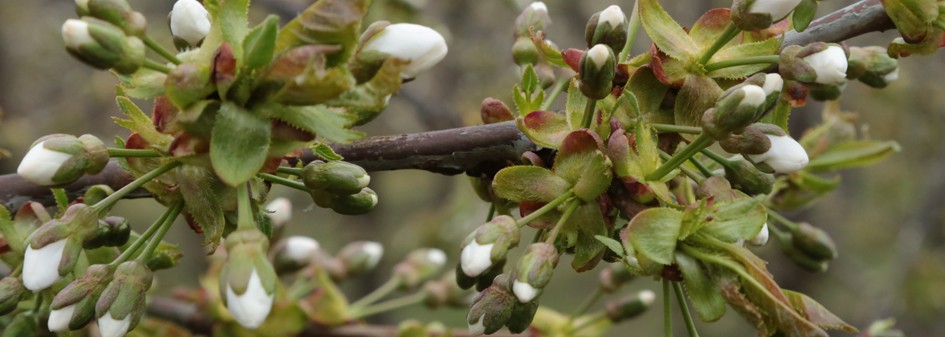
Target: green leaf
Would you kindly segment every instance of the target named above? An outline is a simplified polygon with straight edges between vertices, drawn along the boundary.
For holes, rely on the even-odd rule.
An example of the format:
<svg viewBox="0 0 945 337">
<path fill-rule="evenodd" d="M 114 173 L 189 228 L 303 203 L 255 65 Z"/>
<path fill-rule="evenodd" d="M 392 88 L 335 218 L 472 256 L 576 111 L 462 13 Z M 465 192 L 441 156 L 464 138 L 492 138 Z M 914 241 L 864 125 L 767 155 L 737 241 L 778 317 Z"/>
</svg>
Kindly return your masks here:
<svg viewBox="0 0 945 337">
<path fill-rule="evenodd" d="M 775 36 L 767 40 L 728 46 L 722 49 L 712 57 L 709 63 L 712 63 L 724 60 L 729 60 L 756 56 L 777 55 L 781 46 L 781 40 Z M 747 65 L 723 68 L 707 73 L 710 78 L 741 79 L 765 69 L 771 64 L 755 64 L 753 65 Z"/>
<path fill-rule="evenodd" d="M 583 171 L 584 173 L 581 177 L 574 185 L 574 189 L 575 195 L 586 202 L 590 202 L 594 201 L 610 187 L 613 176 L 612 169 L 612 163 L 600 150 L 596 150 L 585 164 Z"/>
<path fill-rule="evenodd" d="M 739 240 L 749 240 L 758 234 L 767 219 L 767 215 L 766 210 L 763 204 L 763 195 L 755 198 L 740 198 L 723 202 L 716 203 L 711 206 L 706 218 L 710 218 L 707 224 L 699 232 L 708 234 L 720 240 L 731 243 L 737 242 Z"/>
<path fill-rule="evenodd" d="M 271 125 L 269 121 L 254 115 L 243 108 L 231 102 L 224 102 L 220 107 L 211 136 L 210 157 L 214 170 L 219 178 L 230 186 L 236 186 L 254 177 L 257 172 L 261 169 L 266 159 L 270 143 Z"/>
<path fill-rule="evenodd" d="M 608 248 L 595 237 L 607 234 L 607 225 L 604 220 L 599 204 L 596 202 L 588 202 L 581 205 L 576 209 L 562 230 L 562 237 L 570 238 L 567 246 L 574 248 L 574 256 L 571 265 L 574 270 L 580 272 L 591 270 L 600 262 L 607 249 Z"/>
<path fill-rule="evenodd" d="M 337 45 L 341 47 L 341 51 L 328 56 L 329 66 L 344 64 L 354 52 L 358 42 L 361 26 L 361 19 L 366 14 L 370 1 L 366 0 L 318 0 L 282 28 L 279 33 L 276 43 L 276 52 L 281 52 L 300 45 L 314 44 Z"/>
<path fill-rule="evenodd" d="M 682 219 L 682 213 L 674 209 L 661 207 L 647 209 L 637 214 L 628 225 L 628 237 L 635 251 L 657 263 L 664 265 L 672 264 Z"/>
<path fill-rule="evenodd" d="M 601 146 L 596 135 L 586 130 L 578 130 L 569 133 L 562 141 L 556 155 L 552 170 L 559 176 L 570 182 L 575 184 L 588 173 L 584 171 L 589 163 L 599 150 Z"/>
<path fill-rule="evenodd" d="M 310 149 L 314 155 L 319 158 L 326 161 L 337 161 L 342 160 L 345 158 L 337 153 L 328 145 L 324 143 L 317 143 L 310 147 Z"/>
<path fill-rule="evenodd" d="M 249 33 L 243 42 L 243 48 L 245 55 L 242 65 L 246 71 L 250 71 L 267 65 L 272 62 L 275 50 L 275 42 L 279 26 L 279 17 L 275 15 L 271 15 Z"/>
<path fill-rule="evenodd" d="M 510 166 L 499 171 L 495 176 L 493 180 L 493 188 L 497 196 L 510 200 L 518 202 L 526 201 L 535 202 L 548 202 L 565 193 L 570 189 L 571 185 L 563 179 L 557 176 L 551 171 L 545 168 L 536 166 Z"/>
<path fill-rule="evenodd" d="M 895 141 L 877 141 L 862 140 L 843 143 L 830 148 L 823 153 L 812 159 L 806 169 L 811 172 L 830 171 L 873 164 L 887 157 L 892 154 L 901 150 L 900 146 Z"/>
<path fill-rule="evenodd" d="M 719 286 L 715 279 L 711 278 L 702 265 L 697 260 L 686 254 L 678 251 L 675 256 L 676 264 L 681 272 L 685 283 L 685 289 L 696 312 L 703 321 L 710 322 L 716 321 L 724 315 L 726 310 L 725 306 L 726 302 L 719 291 Z"/>
<path fill-rule="evenodd" d="M 322 105 L 316 105 L 314 106 L 285 106 L 278 108 L 267 109 L 272 113 L 272 118 L 280 120 L 302 130 L 310 132 L 320 137 L 336 143 L 347 143 L 364 138 L 364 133 L 350 129 L 351 125 L 357 120 L 356 116 L 342 108 L 329 107 Z"/>
<path fill-rule="evenodd" d="M 858 331 L 856 328 L 848 324 L 825 308 L 816 301 L 804 294 L 787 290 L 782 290 L 797 312 L 813 323 L 824 329 L 828 329 L 839 330 L 850 333 L 854 333 Z"/>
<path fill-rule="evenodd" d="M 776 125 L 780 127 L 786 132 L 788 131 L 788 125 L 790 114 L 792 109 L 788 101 L 780 98 L 774 108 L 769 111 L 761 120 L 760 122 L 765 123 L 772 124 Z"/>
<path fill-rule="evenodd" d="M 799 32 L 803 32 L 809 25 L 815 16 L 818 5 L 816 0 L 802 0 L 794 10 L 792 17 L 793 28 Z"/>
<path fill-rule="evenodd" d="M 248 20 L 249 0 L 207 0 L 204 4 L 210 14 L 211 20 L 211 29 L 201 46 L 200 51 L 200 59 L 208 60 L 213 57 L 218 47 L 224 43 L 229 44 L 238 63 L 242 62 L 243 54 L 242 48 L 244 39 L 248 31 Z"/>
<path fill-rule="evenodd" d="M 561 144 L 564 139 L 571 131 L 567 121 L 566 116 L 554 112 L 538 110 L 530 113 L 523 117 L 515 120 L 519 128 L 531 141 L 540 146 L 546 148 L 557 149 Z"/>
<path fill-rule="evenodd" d="M 702 126 L 702 117 L 705 111 L 715 106 L 716 101 L 723 91 L 716 82 L 716 81 L 705 76 L 697 75 L 689 75 L 677 95 L 674 107 L 674 119 L 677 125 L 690 126 Z"/>
<path fill-rule="evenodd" d="M 143 68 L 130 75 L 125 75 L 114 73 L 120 82 L 119 87 L 123 92 L 117 96 L 126 96 L 137 99 L 150 99 L 164 94 L 164 83 L 167 75 L 158 71 Z"/>
<path fill-rule="evenodd" d="M 694 62 L 698 56 L 698 50 L 695 42 L 686 32 L 662 7 L 657 0 L 640 0 L 638 3 L 642 25 L 648 35 L 661 50 L 672 58 L 686 62 Z"/>
<path fill-rule="evenodd" d="M 113 116 L 113 120 L 118 124 L 128 129 L 133 133 L 137 133 L 152 146 L 165 147 L 173 140 L 172 136 L 158 132 L 155 128 L 151 118 L 147 116 L 144 112 L 127 97 L 119 96 L 115 98 L 119 108 L 129 119 L 120 119 Z"/>
<path fill-rule="evenodd" d="M 214 177 L 212 172 L 202 167 L 191 165 L 186 165 L 178 168 L 177 182 L 179 190 L 185 202 L 185 210 L 201 228 L 204 237 L 203 244 L 214 247 L 220 242 L 225 224 L 224 214 L 220 200 L 212 185 Z"/>
<path fill-rule="evenodd" d="M 620 242 L 609 237 L 601 235 L 595 235 L 594 237 L 603 244 L 614 253 L 618 256 L 625 257 L 625 252 L 623 246 Z"/>
<path fill-rule="evenodd" d="M 362 125 L 376 118 L 387 106 L 391 96 L 399 91 L 402 81 L 400 74 L 402 70 L 406 65 L 402 60 L 395 58 L 388 58 L 381 66 L 373 78 L 347 91 L 337 98 L 325 102 L 327 106 L 345 107 L 356 115 L 357 119 L 354 125 Z"/>
<path fill-rule="evenodd" d="M 715 8 L 708 11 L 701 16 L 697 20 L 689 31 L 689 36 L 694 40 L 698 47 L 700 56 L 720 38 L 722 37 L 728 26 L 732 22 L 729 8 Z"/>
<path fill-rule="evenodd" d="M 529 63 L 523 72 L 520 84 L 515 86 L 513 94 L 513 99 L 521 117 L 533 112 L 540 109 L 544 99 L 544 92 L 540 85 L 540 81 L 533 67 Z"/>
<path fill-rule="evenodd" d="M 571 130 L 575 130 L 582 127 L 583 117 L 588 99 L 578 88 L 578 82 L 577 78 L 569 80 L 568 95 L 566 101 L 565 109 L 568 125 Z"/>
<path fill-rule="evenodd" d="M 649 115 L 657 113 L 665 95 L 669 87 L 658 80 L 651 67 L 641 67 L 634 72 L 629 79 L 625 90 L 634 93 L 637 102 L 639 106 L 639 111 L 641 115 Z"/>
</svg>

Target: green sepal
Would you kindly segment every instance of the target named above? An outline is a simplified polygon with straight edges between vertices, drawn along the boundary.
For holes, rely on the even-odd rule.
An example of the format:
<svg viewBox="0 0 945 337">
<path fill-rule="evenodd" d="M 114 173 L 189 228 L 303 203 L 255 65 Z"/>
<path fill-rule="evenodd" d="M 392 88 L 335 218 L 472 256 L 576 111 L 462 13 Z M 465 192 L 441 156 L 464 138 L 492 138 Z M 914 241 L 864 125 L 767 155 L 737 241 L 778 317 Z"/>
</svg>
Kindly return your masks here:
<svg viewBox="0 0 945 337">
<path fill-rule="evenodd" d="M 805 170 L 812 172 L 834 171 L 854 167 L 864 166 L 872 164 L 884 159 L 890 155 L 900 151 L 901 147 L 894 141 L 881 141 L 859 140 L 857 141 L 851 141 L 836 145 L 819 154 L 811 160 Z"/>
</svg>

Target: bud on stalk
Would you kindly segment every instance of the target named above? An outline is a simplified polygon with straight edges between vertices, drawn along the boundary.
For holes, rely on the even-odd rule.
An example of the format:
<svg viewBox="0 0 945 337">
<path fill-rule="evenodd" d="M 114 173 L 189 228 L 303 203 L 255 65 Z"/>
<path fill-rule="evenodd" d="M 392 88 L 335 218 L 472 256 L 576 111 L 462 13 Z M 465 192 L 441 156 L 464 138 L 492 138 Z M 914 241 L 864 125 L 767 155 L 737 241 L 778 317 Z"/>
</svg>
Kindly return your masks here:
<svg viewBox="0 0 945 337">
<path fill-rule="evenodd" d="M 491 334 L 502 328 L 511 319 L 513 309 L 516 303 L 515 298 L 508 288 L 509 278 L 504 275 L 500 275 L 493 281 L 492 285 L 481 292 L 475 297 L 466 318 L 468 329 L 471 335 L 476 336 L 484 334 Z"/>
<path fill-rule="evenodd" d="M 84 274 L 69 284 L 55 296 L 50 306 L 51 311 L 47 323 L 49 331 L 58 332 L 81 329 L 95 318 L 96 303 L 102 293 L 112 280 L 115 269 L 107 265 L 99 264 L 90 266 Z"/>
<path fill-rule="evenodd" d="M 890 83 L 898 79 L 899 72 L 898 61 L 888 55 L 886 48 L 875 46 L 868 47 L 851 47 L 847 73 L 847 79 L 857 79 L 865 84 L 875 88 L 884 88 Z"/>
<path fill-rule="evenodd" d="M 384 249 L 380 243 L 371 241 L 355 241 L 346 245 L 337 253 L 336 258 L 341 266 L 345 269 L 345 276 L 348 278 L 364 274 L 372 270 L 377 266 L 383 255 Z"/>
<path fill-rule="evenodd" d="M 461 255 L 461 268 L 464 274 L 469 277 L 478 277 L 491 268 L 494 264 L 505 259 L 508 250 L 517 246 L 520 239 L 520 231 L 514 219 L 505 215 L 497 217 L 478 228 L 465 239 Z"/>
<path fill-rule="evenodd" d="M 821 229 L 813 226 L 807 223 L 799 223 L 797 227 L 792 231 L 792 245 L 812 258 L 819 260 L 829 260 L 837 257 L 836 247 L 833 241 L 827 233 Z"/>
<path fill-rule="evenodd" d="M 317 241 L 311 238 L 303 236 L 292 236 L 283 240 L 276 244 L 272 257 L 272 261 L 277 274 L 281 275 L 297 271 L 311 264 L 320 245 Z"/>
<path fill-rule="evenodd" d="M 93 67 L 100 69 L 113 69 L 120 74 L 129 74 L 135 72 L 145 62 L 145 45 L 139 38 L 132 36 L 127 36 L 122 29 L 110 23 L 93 18 L 87 17 L 82 19 L 69 19 L 62 25 L 62 34 L 67 50 L 71 55 Z"/>
<path fill-rule="evenodd" d="M 580 78 L 581 80 L 580 89 L 583 94 L 589 98 L 598 100 L 607 97 L 610 93 L 613 87 L 613 81 L 615 74 L 616 64 L 614 52 L 611 48 L 603 44 L 598 44 L 591 48 L 583 57 L 580 62 Z"/>
<path fill-rule="evenodd" d="M 342 161 L 336 161 L 324 162 L 316 161 L 304 166 L 302 173 L 302 179 L 307 188 L 319 190 L 325 190 L 337 194 L 354 194 L 358 193 L 370 183 L 370 177 L 366 171 L 358 165 Z"/>
<path fill-rule="evenodd" d="M 734 87 L 726 91 L 718 100 L 715 107 L 706 111 L 702 118 L 702 129 L 709 136 L 717 140 L 726 139 L 731 133 L 738 133 L 758 118 L 764 107 L 767 97 L 765 90 L 761 87 L 753 84 L 742 84 Z"/>
<path fill-rule="evenodd" d="M 17 173 L 22 177 L 37 185 L 48 186 L 60 186 L 74 182 L 86 174 L 95 174 L 103 170 L 109 159 L 107 148 L 102 141 L 91 135 L 83 135 L 78 137 L 62 134 L 52 134 L 39 139 L 34 143 L 17 168 Z"/>
<path fill-rule="evenodd" d="M 96 210 L 84 204 L 74 204 L 68 208 L 60 219 L 52 219 L 31 234 L 27 240 L 28 245 L 24 253 L 23 271 L 21 276 L 24 286 L 31 291 L 38 292 L 51 286 L 72 271 L 78 261 L 84 243 L 96 232 L 99 220 Z"/>
<path fill-rule="evenodd" d="M 622 50 L 627 41 L 629 21 L 618 5 L 611 5 L 604 10 L 596 13 L 590 18 L 587 24 L 585 32 L 585 39 L 588 49 L 598 44 L 604 44 L 610 47 L 614 51 Z"/>
<path fill-rule="evenodd" d="M 445 264 L 447 259 L 446 255 L 442 250 L 434 248 L 423 248 L 412 251 L 405 260 L 395 265 L 393 273 L 395 278 L 401 279 L 401 284 L 404 288 L 411 289 L 418 287 L 423 283 L 435 277 Z"/>
<path fill-rule="evenodd" d="M 269 243 L 265 235 L 256 228 L 234 230 L 226 239 L 227 260 L 220 275 L 220 285 L 221 297 L 234 319 L 242 326 L 249 329 L 256 329 L 263 323 L 270 313 L 273 303 L 277 278 L 276 273 L 266 257 Z"/>
<path fill-rule="evenodd" d="M 559 254 L 553 245 L 548 243 L 540 242 L 529 246 L 525 254 L 521 257 L 512 273 L 512 288 L 515 295 L 521 303 L 525 303 L 530 302 L 539 296 L 544 287 L 549 283 L 559 258 Z"/>
<path fill-rule="evenodd" d="M 135 260 L 122 263 L 116 268 L 113 279 L 102 292 L 96 303 L 95 310 L 102 337 L 119 337 L 123 336 L 136 327 L 145 310 L 146 293 L 152 285 L 153 275 L 143 262 Z"/>
<path fill-rule="evenodd" d="M 632 296 L 623 298 L 615 302 L 609 303 L 606 306 L 606 314 L 609 320 L 616 323 L 622 321 L 634 318 L 642 314 L 651 306 L 654 301 L 656 296 L 654 292 L 649 290 L 644 290 Z"/>
</svg>

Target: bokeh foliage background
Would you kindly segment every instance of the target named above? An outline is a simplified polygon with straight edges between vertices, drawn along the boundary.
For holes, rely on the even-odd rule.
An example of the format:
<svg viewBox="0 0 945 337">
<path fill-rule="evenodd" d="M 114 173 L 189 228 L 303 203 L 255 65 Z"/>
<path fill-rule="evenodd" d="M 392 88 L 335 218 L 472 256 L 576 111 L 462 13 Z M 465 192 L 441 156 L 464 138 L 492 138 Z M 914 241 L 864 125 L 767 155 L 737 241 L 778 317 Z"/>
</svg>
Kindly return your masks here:
<svg viewBox="0 0 945 337">
<path fill-rule="evenodd" d="M 875 319 L 893 317 L 908 336 L 932 336 L 945 334 L 945 215 L 945 115 L 945 64 L 942 53 L 902 60 L 900 80 L 880 91 L 852 81 L 841 101 L 842 109 L 859 113 L 860 132 L 873 138 L 898 140 L 904 150 L 876 166 L 844 173 L 842 187 L 814 207 L 789 215 L 794 221 L 807 221 L 828 231 L 839 246 L 840 256 L 824 274 L 809 274 L 782 256 L 774 243 L 758 250 L 782 287 L 807 293 L 853 325 L 863 328 Z M 75 16 L 72 1 L 59 0 L 0 1 L 0 148 L 9 150 L 11 157 L 0 159 L 0 173 L 12 173 L 34 139 L 49 133 L 93 134 L 105 140 L 128 134 L 109 119 L 120 114 L 113 101 L 115 79 L 110 74 L 88 68 L 69 56 L 61 44 L 61 22 Z M 489 95 L 511 102 L 511 89 L 519 71 L 511 60 L 512 24 L 523 3 L 512 0 L 471 1 L 375 0 L 368 22 L 380 19 L 429 25 L 446 35 L 451 52 L 442 63 L 407 86 L 392 101 L 388 112 L 363 129 L 371 135 L 395 134 L 479 124 L 479 102 Z M 388 249 L 381 267 L 369 277 L 347 284 L 345 290 L 356 297 L 385 280 L 390 267 L 411 249 L 422 245 L 443 248 L 455 262 L 459 252 L 459 240 L 484 221 L 487 206 L 477 200 L 463 175 L 450 177 L 419 171 L 375 172 L 372 185 L 381 197 L 377 210 L 365 216 L 345 217 L 314 207 L 307 195 L 276 187 L 273 194 L 292 198 L 297 210 L 286 232 L 314 236 L 332 253 L 350 240 L 366 239 L 382 241 Z M 553 20 L 547 36 L 563 48 L 583 46 L 584 25 L 591 14 L 615 3 L 609 0 L 546 0 Z M 176 286 L 194 287 L 205 263 L 199 237 L 180 223 L 169 238 L 185 247 L 186 257 L 178 268 L 158 273 L 159 294 L 167 294 Z M 597 285 L 597 271 L 577 275 L 563 262 L 541 303 L 568 313 Z M 164 18 L 174 2 L 131 0 L 132 6 L 149 16 L 149 33 L 171 46 Z M 728 0 L 712 1 L 662 1 L 665 7 L 685 27 L 710 8 L 731 6 Z M 453 326 L 463 326 L 464 310 L 442 310 L 428 315 L 424 309 L 409 309 L 375 319 L 380 323 L 394 323 L 406 317 L 443 321 Z M 122 202 L 115 213 L 129 218 L 136 228 L 142 228 L 160 214 L 149 199 Z M 287 17 L 306 7 L 311 0 L 256 0 L 253 9 L 254 23 L 271 12 Z M 698 324 L 704 336 L 752 335 L 747 324 L 732 312 L 715 324 Z M 659 310 L 652 310 L 641 318 L 617 326 L 610 335 L 625 336 L 629 330 L 641 335 L 657 335 L 662 327 Z M 806 126 L 818 123 L 822 104 L 814 103 L 793 112 L 792 131 L 797 138 Z M 850 45 L 885 45 L 897 35 L 893 32 L 871 34 L 849 41 Z M 821 16 L 854 1 L 823 1 L 817 13 Z M 639 279 L 630 289 L 659 288 L 651 279 Z M 649 41 L 641 37 L 632 51 L 646 51 Z M 622 0 L 616 3 L 629 13 L 633 2 Z"/>
</svg>

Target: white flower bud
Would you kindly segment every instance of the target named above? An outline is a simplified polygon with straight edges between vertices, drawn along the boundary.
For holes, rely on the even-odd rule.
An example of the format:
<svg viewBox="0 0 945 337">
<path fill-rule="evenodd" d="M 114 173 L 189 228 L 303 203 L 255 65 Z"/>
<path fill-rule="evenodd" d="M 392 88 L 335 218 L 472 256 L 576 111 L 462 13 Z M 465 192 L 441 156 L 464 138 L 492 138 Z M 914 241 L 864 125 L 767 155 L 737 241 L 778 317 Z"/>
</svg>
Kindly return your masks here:
<svg viewBox="0 0 945 337">
<path fill-rule="evenodd" d="M 49 316 L 47 323 L 48 329 L 52 332 L 64 332 L 69 331 L 69 325 L 77 305 L 73 304 L 62 308 L 51 310 Z"/>
<path fill-rule="evenodd" d="M 306 263 L 311 260 L 315 253 L 320 247 L 319 243 L 315 240 L 311 238 L 303 236 L 293 236 L 286 239 L 285 248 L 284 252 L 286 257 L 295 262 L 300 263 Z"/>
<path fill-rule="evenodd" d="M 775 172 L 782 173 L 788 173 L 797 171 L 802 169 L 808 164 L 809 160 L 807 153 L 801 145 L 795 140 L 789 136 L 784 136 L 766 135 L 771 143 L 771 147 L 764 153 L 757 155 L 748 155 L 753 162 L 763 162 L 772 168 Z"/>
<path fill-rule="evenodd" d="M 764 246 L 767 242 L 769 238 L 769 232 L 768 225 L 769 224 L 765 223 L 758 234 L 747 242 L 751 245 L 758 246 Z"/>
<path fill-rule="evenodd" d="M 837 84 L 845 81 L 848 62 L 847 57 L 842 47 L 835 45 L 831 45 L 824 50 L 810 55 L 804 58 L 805 62 L 814 69 L 816 76 L 815 82 L 823 84 Z"/>
<path fill-rule="evenodd" d="M 513 292 L 520 302 L 525 303 L 531 302 L 538 294 L 538 290 L 526 282 L 515 280 L 513 283 Z"/>
<path fill-rule="evenodd" d="M 541 1 L 536 1 L 529 4 L 529 9 L 534 12 L 547 15 L 548 13 L 548 9 L 545 3 Z"/>
<path fill-rule="evenodd" d="M 765 103 L 767 95 L 766 91 L 763 88 L 756 85 L 745 85 L 738 89 L 743 92 L 744 96 L 739 104 L 741 105 L 754 106 L 759 106 Z"/>
<path fill-rule="evenodd" d="M 104 337 L 121 337 L 126 335 L 130 327 L 131 320 L 131 316 L 130 314 L 121 319 L 115 319 L 110 312 L 105 314 L 97 320 L 101 336 Z"/>
<path fill-rule="evenodd" d="M 470 277 L 477 277 L 490 268 L 493 263 L 491 260 L 491 254 L 494 244 L 492 243 L 483 245 L 479 245 L 477 241 L 473 240 L 463 248 L 460 259 L 463 272 Z"/>
<path fill-rule="evenodd" d="M 439 249 L 434 248 L 430 248 L 427 252 L 426 258 L 428 262 L 437 267 L 441 267 L 446 264 L 447 258 L 445 252 Z"/>
<path fill-rule="evenodd" d="M 380 243 L 371 241 L 369 242 L 365 242 L 362 248 L 363 252 L 367 254 L 366 265 L 365 264 L 366 269 L 372 269 L 376 267 L 382 257 L 384 252 L 384 248 Z"/>
<path fill-rule="evenodd" d="M 23 286 L 34 292 L 37 292 L 45 289 L 57 282 L 61 277 L 58 269 L 67 241 L 65 238 L 58 241 L 50 243 L 39 249 L 33 249 L 30 244 L 25 251 L 22 273 Z"/>
<path fill-rule="evenodd" d="M 62 37 L 67 48 L 78 49 L 80 46 L 95 42 L 90 35 L 87 22 L 76 19 L 69 19 L 62 25 Z"/>
<path fill-rule="evenodd" d="M 431 68 L 446 56 L 448 49 L 444 38 L 437 31 L 425 26 L 406 23 L 388 25 L 369 39 L 364 45 L 360 52 L 380 52 L 409 62 L 400 74 L 403 79 L 410 79 Z"/>
<path fill-rule="evenodd" d="M 21 162 L 16 172 L 22 177 L 38 185 L 47 186 L 57 185 L 52 179 L 56 174 L 72 157 L 72 155 L 48 149 L 43 146 L 45 142 L 39 142 L 30 149 Z M 68 21 L 76 21 L 84 25 L 84 21 L 74 20 Z"/>
<path fill-rule="evenodd" d="M 655 300 L 656 298 L 656 294 L 652 291 L 648 289 L 647 289 L 638 293 L 638 297 L 643 304 L 647 306 L 651 305 Z"/>
<path fill-rule="evenodd" d="M 274 296 L 273 294 L 267 294 L 263 286 L 257 271 L 254 269 L 251 274 L 246 290 L 243 294 L 237 295 L 229 284 L 226 285 L 227 308 L 237 322 L 242 326 L 246 328 L 253 329 L 257 328 L 264 322 L 272 307 Z"/>
<path fill-rule="evenodd" d="M 287 223 L 291 219 L 292 213 L 292 204 L 289 199 L 280 197 L 269 202 L 265 207 L 267 211 L 273 227 L 279 227 Z"/>
<path fill-rule="evenodd" d="M 764 83 L 762 87 L 766 96 L 776 92 L 782 92 L 784 82 L 782 77 L 777 73 L 770 73 L 765 75 L 765 79 Z"/>
<path fill-rule="evenodd" d="M 482 316 L 480 316 L 476 322 L 476 323 L 472 324 L 468 324 L 468 331 L 471 336 L 479 336 L 484 334 L 485 330 L 484 321 Z"/>
<path fill-rule="evenodd" d="M 174 5 L 170 14 L 170 29 L 173 36 L 187 41 L 190 45 L 195 46 L 200 40 L 204 39 L 211 29 L 211 24 L 209 14 L 202 4 L 195 0 L 178 0 Z"/>
<path fill-rule="evenodd" d="M 598 70 L 605 65 L 611 55 L 612 55 L 605 45 L 599 44 L 591 48 L 588 52 L 587 57 Z"/>
<path fill-rule="evenodd" d="M 598 18 L 598 25 L 601 25 L 608 22 L 613 28 L 621 24 L 626 20 L 626 16 L 619 6 L 615 5 L 611 5 L 601 12 Z"/>
<path fill-rule="evenodd" d="M 767 14 L 771 16 L 772 22 L 779 21 L 784 18 L 797 7 L 801 0 L 755 0 L 750 6 L 748 12 L 758 14 Z"/>
</svg>

